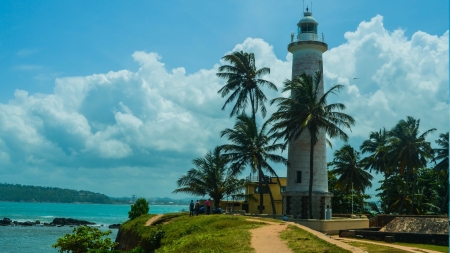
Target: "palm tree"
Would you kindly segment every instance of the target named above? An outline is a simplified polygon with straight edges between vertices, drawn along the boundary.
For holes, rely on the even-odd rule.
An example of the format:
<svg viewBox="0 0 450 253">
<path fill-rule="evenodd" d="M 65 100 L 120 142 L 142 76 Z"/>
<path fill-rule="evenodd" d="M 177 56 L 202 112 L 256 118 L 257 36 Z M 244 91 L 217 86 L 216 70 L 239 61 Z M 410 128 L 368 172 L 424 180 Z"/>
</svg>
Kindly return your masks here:
<svg viewBox="0 0 450 253">
<path fill-rule="evenodd" d="M 256 69 L 255 62 L 255 58 L 254 54 L 241 51 L 239 52 L 234 52 L 228 55 L 225 55 L 222 59 L 228 61 L 232 64 L 219 67 L 219 71 L 216 75 L 221 78 L 227 79 L 227 83 L 218 91 L 223 98 L 231 92 L 222 108 L 223 111 L 227 104 L 231 103 L 232 101 L 237 100 L 229 116 L 238 115 L 244 112 L 250 100 L 250 104 L 252 111 L 252 117 L 254 118 L 259 108 L 264 118 L 267 112 L 264 103 L 268 100 L 259 87 L 265 86 L 276 91 L 277 91 L 276 86 L 271 82 L 260 78 L 263 76 L 270 73 L 270 68 L 265 67 L 260 69 Z"/>
<path fill-rule="evenodd" d="M 433 153 L 435 154 L 434 160 L 440 160 L 440 162 L 439 162 L 435 165 L 434 170 L 442 174 L 444 178 L 448 178 L 449 172 L 449 132 L 448 132 L 444 134 L 440 134 L 439 139 L 435 141 L 440 147 L 441 148 L 437 148 L 433 149 Z M 445 197 L 444 198 L 443 202 L 440 209 L 440 213 L 443 213 L 444 207 L 447 202 L 448 196 L 448 187 L 444 187 L 447 188 Z M 445 185 L 448 186 L 448 184 Z"/>
<path fill-rule="evenodd" d="M 406 199 L 408 182 L 411 174 L 413 177 L 412 192 L 415 193 L 415 186 L 417 178 L 417 172 L 419 168 L 425 167 L 427 163 L 427 159 L 432 157 L 432 150 L 429 142 L 425 140 L 426 136 L 436 130 L 435 128 L 430 129 L 419 135 L 420 120 L 417 120 L 410 116 L 408 116 L 406 120 L 400 120 L 389 133 L 389 142 L 387 154 L 390 166 L 399 166 L 400 175 L 405 175 L 406 181 L 403 192 L 403 196 L 399 211 L 401 214 L 404 204 L 404 200 Z M 409 212 L 412 213 L 414 206 L 414 195 L 413 193 Z"/>
<path fill-rule="evenodd" d="M 226 166 L 228 162 L 227 158 L 222 154 L 220 148 L 216 147 L 212 152 L 210 151 L 203 157 L 194 159 L 192 162 L 196 168 L 190 169 L 187 174 L 182 176 L 177 182 L 179 188 L 173 191 L 173 193 L 185 193 L 197 196 L 202 196 L 209 195 L 214 200 L 215 206 L 217 209 L 221 200 L 226 197 L 239 192 L 244 188 L 244 181 L 238 179 L 229 173 L 229 168 Z"/>
<path fill-rule="evenodd" d="M 356 190 L 359 196 L 365 192 L 365 189 L 372 187 L 371 181 L 374 177 L 369 173 L 362 169 L 359 152 L 354 149 L 350 145 L 346 144 L 341 149 L 334 151 L 334 158 L 331 164 L 335 168 L 331 172 L 335 174 L 340 176 L 337 181 L 336 187 L 344 190 L 348 193 Z M 362 198 L 357 198 L 361 200 L 359 204 L 361 211 L 363 207 Z"/>
<path fill-rule="evenodd" d="M 384 182 L 387 183 L 387 179 L 390 173 L 387 164 L 386 154 L 386 150 L 388 142 L 388 133 L 384 127 L 377 132 L 370 132 L 369 140 L 365 140 L 360 147 L 362 154 L 366 153 L 370 153 L 370 155 L 361 160 L 364 165 L 364 169 L 372 171 L 372 169 L 377 173 L 384 173 Z M 387 207 L 390 205 L 389 200 L 389 192 L 387 189 L 387 202 L 383 204 L 384 213 L 388 213 Z"/>
<path fill-rule="evenodd" d="M 258 173 L 259 177 L 259 182 L 260 204 L 259 213 L 262 213 L 263 201 L 262 180 L 264 177 L 263 169 L 273 176 L 278 177 L 275 171 L 267 161 L 278 163 L 288 164 L 286 158 L 273 153 L 282 148 L 283 144 L 278 144 L 272 143 L 272 138 L 265 135 L 266 125 L 265 123 L 259 130 L 252 117 L 248 117 L 246 114 L 242 114 L 237 117 L 237 121 L 233 129 L 226 129 L 221 132 L 221 137 L 225 136 L 233 144 L 226 144 L 221 146 L 221 149 L 225 152 L 224 156 L 232 163 L 230 167 L 232 171 L 232 175 L 238 175 L 242 173 L 246 165 L 250 165 L 252 172 Z M 272 204 L 272 208 L 273 214 L 277 214 L 273 200 L 273 197 L 267 182 L 266 183 L 266 187 L 268 188 Z"/>
<path fill-rule="evenodd" d="M 284 147 L 291 141 L 295 140 L 302 134 L 305 129 L 309 133 L 310 139 L 310 167 L 309 190 L 309 217 L 312 218 L 312 199 L 313 177 L 313 167 L 314 147 L 318 140 L 318 136 L 326 133 L 330 138 L 338 137 L 347 142 L 348 136 L 340 127 L 350 128 L 354 123 L 354 119 L 350 116 L 339 111 L 345 110 L 345 105 L 341 103 L 328 104 L 327 99 L 330 94 L 336 94 L 344 87 L 341 85 L 335 85 L 322 95 L 319 86 L 322 79 L 321 71 L 317 71 L 314 77 L 304 74 L 297 76 L 292 80 L 285 80 L 283 92 L 290 92 L 290 97 L 286 98 L 282 97 L 272 100 L 271 104 L 277 103 L 279 109 L 270 117 L 269 122 L 273 122 L 273 126 L 270 132 L 277 138 L 284 138 L 285 142 Z M 326 138 L 327 143 L 331 146 L 331 142 Z"/>
</svg>

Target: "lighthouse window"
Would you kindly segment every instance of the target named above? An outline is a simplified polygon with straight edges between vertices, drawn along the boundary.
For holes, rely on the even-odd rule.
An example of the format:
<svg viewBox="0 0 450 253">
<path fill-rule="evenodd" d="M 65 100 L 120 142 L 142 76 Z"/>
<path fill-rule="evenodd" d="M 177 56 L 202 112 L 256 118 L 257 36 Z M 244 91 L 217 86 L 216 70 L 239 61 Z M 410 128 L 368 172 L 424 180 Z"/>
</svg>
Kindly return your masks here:
<svg viewBox="0 0 450 253">
<path fill-rule="evenodd" d="M 301 32 L 304 33 L 314 33 L 315 31 L 315 25 L 313 24 L 303 23 L 305 24 L 301 24 Z"/>
<path fill-rule="evenodd" d="M 301 183 L 302 173 L 301 171 L 297 171 L 297 175 L 296 173 L 297 177 L 297 183 Z"/>
</svg>

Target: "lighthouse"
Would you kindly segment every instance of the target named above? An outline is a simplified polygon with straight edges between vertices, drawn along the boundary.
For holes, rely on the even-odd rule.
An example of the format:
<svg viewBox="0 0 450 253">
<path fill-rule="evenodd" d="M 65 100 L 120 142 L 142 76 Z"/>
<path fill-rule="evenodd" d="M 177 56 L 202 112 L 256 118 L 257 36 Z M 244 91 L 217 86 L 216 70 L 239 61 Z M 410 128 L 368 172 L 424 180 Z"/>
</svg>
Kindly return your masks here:
<svg viewBox="0 0 450 253">
<path fill-rule="evenodd" d="M 308 131 L 303 131 L 301 135 L 295 140 L 290 140 L 288 147 L 288 161 L 286 190 L 283 194 L 283 209 L 286 214 L 295 215 L 299 214 L 302 219 L 307 219 L 311 216 L 308 213 L 310 166 L 310 139 Z M 328 45 L 324 42 L 324 38 L 323 34 L 318 34 L 318 23 L 313 17 L 306 7 L 306 11 L 297 25 L 297 34 L 291 33 L 291 40 L 288 46 L 288 51 L 292 53 L 293 57 L 292 70 L 292 80 L 296 76 L 306 73 L 313 76 L 316 71 L 323 72 L 323 62 L 322 54 L 327 51 Z M 326 158 L 326 136 L 324 130 L 319 133 L 317 144 L 314 147 L 314 158 L 312 200 L 312 217 L 315 219 L 331 219 L 331 200 L 332 194 L 328 192 L 328 180 Z M 323 82 L 323 78 L 319 85 L 319 98 L 323 95 L 324 91 Z"/>
</svg>

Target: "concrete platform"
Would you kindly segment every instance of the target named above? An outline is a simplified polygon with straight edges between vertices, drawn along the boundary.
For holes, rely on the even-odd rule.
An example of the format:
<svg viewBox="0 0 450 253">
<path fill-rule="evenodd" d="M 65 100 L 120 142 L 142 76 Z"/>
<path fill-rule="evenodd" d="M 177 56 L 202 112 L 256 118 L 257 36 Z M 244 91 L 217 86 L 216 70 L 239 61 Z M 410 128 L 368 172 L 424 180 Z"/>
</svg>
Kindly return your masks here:
<svg viewBox="0 0 450 253">
<path fill-rule="evenodd" d="M 320 232 L 328 234 L 339 234 L 339 230 L 358 229 L 369 228 L 369 219 L 364 216 L 360 218 L 334 218 L 331 220 L 325 220 L 303 219 L 293 219 L 288 221 L 294 222 Z"/>
</svg>

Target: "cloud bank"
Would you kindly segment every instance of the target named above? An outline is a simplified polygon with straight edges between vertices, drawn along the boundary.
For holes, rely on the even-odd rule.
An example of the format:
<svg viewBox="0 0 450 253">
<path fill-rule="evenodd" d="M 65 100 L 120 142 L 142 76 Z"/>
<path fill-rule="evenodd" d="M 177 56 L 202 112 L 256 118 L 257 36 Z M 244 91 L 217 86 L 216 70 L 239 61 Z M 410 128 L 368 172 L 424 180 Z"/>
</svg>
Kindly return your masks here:
<svg viewBox="0 0 450 253">
<path fill-rule="evenodd" d="M 220 111 L 224 101 L 217 92 L 226 83 L 215 75 L 221 62 L 208 69 L 202 69 L 188 75 L 183 67 L 170 70 L 166 69 L 162 57 L 154 52 L 149 53 L 138 51 L 131 56 L 140 67 L 136 70 L 123 70 L 77 77 L 56 78 L 53 94 L 31 94 L 23 90 L 16 90 L 12 99 L 6 104 L 0 104 L 0 171 L 3 182 L 91 190 L 113 196 L 169 196 L 176 187 L 176 180 L 190 168 L 192 159 L 202 156 L 209 150 L 225 142 L 220 136 L 220 130 L 233 126 L 234 120 L 228 117 L 230 111 Z M 411 116 L 421 119 L 422 131 L 434 127 L 438 129 L 433 141 L 439 133 L 448 132 L 449 120 L 448 97 L 448 31 L 439 36 L 418 31 L 410 38 L 405 38 L 403 30 L 387 31 L 383 25 L 383 17 L 378 15 L 367 22 L 360 23 L 356 30 L 345 34 L 347 42 L 324 53 L 324 77 L 326 89 L 337 83 L 345 85 L 345 89 L 335 100 L 346 104 L 347 112 L 358 121 L 350 134 L 350 144 L 357 148 L 370 133 L 383 127 L 390 128 L 399 120 Z M 272 73 L 266 78 L 281 88 L 283 81 L 291 76 L 291 55 L 287 54 L 285 59 L 278 59 L 270 45 L 262 39 L 249 38 L 229 51 L 244 50 L 256 53 L 258 67 L 269 67 Z M 269 99 L 282 95 L 268 90 L 266 94 Z M 285 169 L 281 167 L 277 170 L 280 176 L 285 176 Z M 269 114 L 276 109 L 269 108 Z"/>
</svg>

